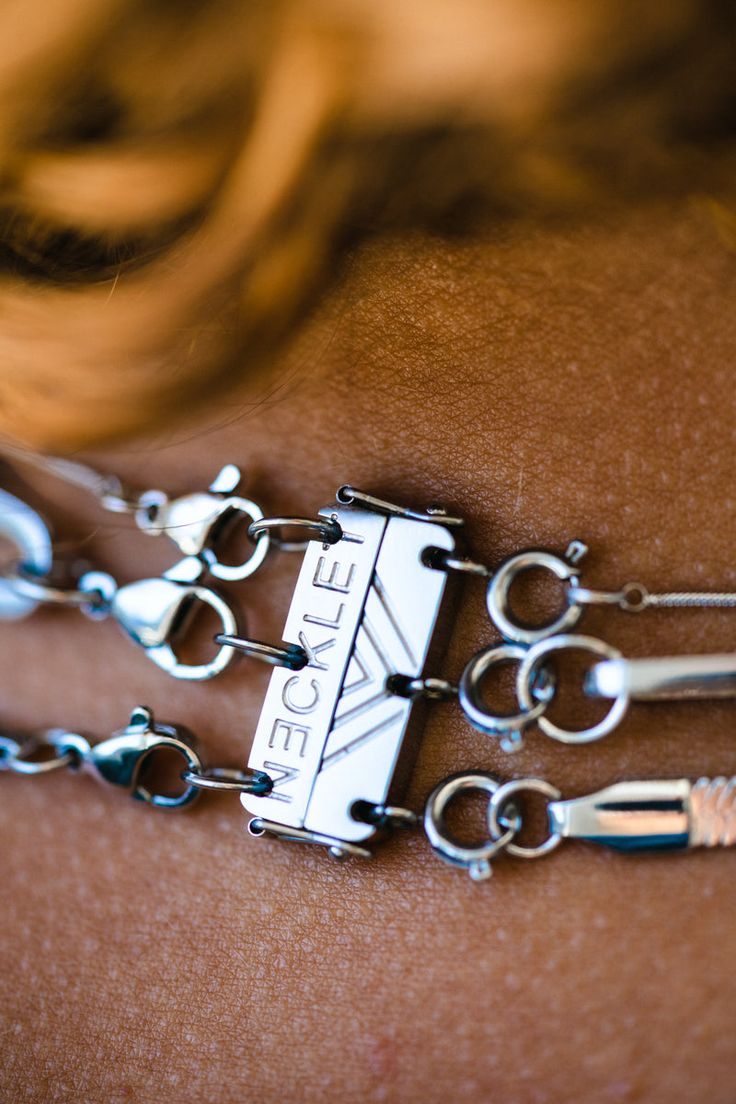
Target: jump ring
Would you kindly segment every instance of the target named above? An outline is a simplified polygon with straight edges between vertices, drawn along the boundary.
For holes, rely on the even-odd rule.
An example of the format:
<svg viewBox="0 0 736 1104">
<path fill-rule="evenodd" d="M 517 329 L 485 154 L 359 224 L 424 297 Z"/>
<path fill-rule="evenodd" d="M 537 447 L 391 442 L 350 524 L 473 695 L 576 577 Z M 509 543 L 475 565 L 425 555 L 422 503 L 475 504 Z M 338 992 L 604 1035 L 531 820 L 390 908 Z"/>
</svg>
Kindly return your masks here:
<svg viewBox="0 0 736 1104">
<path fill-rule="evenodd" d="M 650 603 L 650 595 L 648 589 L 642 584 L 635 582 L 629 582 L 622 588 L 619 602 L 620 608 L 626 612 L 638 613 L 646 609 Z"/>
<path fill-rule="evenodd" d="M 21 746 L 17 741 L 10 737 L 6 736 L 0 736 L 0 770 L 14 770 L 13 765 L 17 758 L 21 750 Z"/>
<path fill-rule="evenodd" d="M 280 646 L 272 645 L 226 633 L 217 633 L 214 638 L 215 643 L 225 647 L 234 648 L 252 658 L 258 659 L 272 666 L 279 666 L 294 670 L 300 670 L 307 665 L 308 657 L 301 645 L 287 644 Z"/>
<path fill-rule="evenodd" d="M 452 572 L 472 575 L 477 577 L 488 578 L 492 575 L 492 570 L 485 565 L 478 562 L 453 555 L 445 549 L 430 547 L 424 550 L 422 559 L 426 566 L 448 573 Z"/>
<path fill-rule="evenodd" d="M 269 551 L 271 542 L 268 534 L 261 533 L 255 540 L 255 546 L 245 562 L 235 565 L 219 562 L 214 548 L 206 547 L 202 550 L 201 555 L 212 575 L 223 581 L 240 581 L 253 575 L 262 565 Z M 263 514 L 256 502 L 237 496 L 230 496 L 225 503 L 227 508 L 223 513 L 228 529 L 235 526 L 238 516 L 252 519 L 247 528 L 249 538 L 251 526 L 258 525 L 263 518 Z"/>
<path fill-rule="evenodd" d="M 533 778 L 523 778 L 503 783 L 491 796 L 488 807 L 488 826 L 492 836 L 500 836 L 503 831 L 503 809 L 508 806 L 509 799 L 515 795 L 527 791 L 539 793 L 553 801 L 561 799 L 561 792 L 545 780 Z M 553 831 L 542 843 L 535 847 L 526 846 L 509 842 L 506 846 L 507 853 L 512 856 L 525 859 L 531 859 L 544 856 L 556 848 L 562 840 L 562 835 Z"/>
<path fill-rule="evenodd" d="M 262 518 L 252 523 L 247 529 L 250 539 L 257 542 L 264 534 L 268 534 L 275 547 L 284 552 L 305 552 L 310 540 L 317 540 L 324 544 L 335 544 L 343 537 L 343 530 L 335 518 L 273 517 L 271 518 Z M 279 529 L 290 527 L 306 530 L 312 534 L 304 541 L 286 541 L 278 536 Z"/>
<path fill-rule="evenodd" d="M 544 659 L 555 652 L 569 650 L 582 650 L 607 659 L 622 659 L 622 653 L 599 639 L 583 635 L 571 634 L 562 634 L 538 643 L 530 648 L 522 662 L 517 675 L 517 694 L 522 707 L 531 707 L 533 703 L 533 690 L 536 673 Z M 627 710 L 630 698 L 627 691 L 623 689 L 614 700 L 608 713 L 598 724 L 576 731 L 565 730 L 546 717 L 539 717 L 538 726 L 546 736 L 567 744 L 583 744 L 599 739 L 611 732 L 621 721 Z"/>
<path fill-rule="evenodd" d="M 271 791 L 273 783 L 269 775 L 260 771 L 243 771 L 231 768 L 215 767 L 205 771 L 199 771 L 192 769 L 188 769 L 182 772 L 181 777 L 187 784 L 199 789 L 210 790 L 245 792 L 262 796 L 267 794 Z"/>
</svg>

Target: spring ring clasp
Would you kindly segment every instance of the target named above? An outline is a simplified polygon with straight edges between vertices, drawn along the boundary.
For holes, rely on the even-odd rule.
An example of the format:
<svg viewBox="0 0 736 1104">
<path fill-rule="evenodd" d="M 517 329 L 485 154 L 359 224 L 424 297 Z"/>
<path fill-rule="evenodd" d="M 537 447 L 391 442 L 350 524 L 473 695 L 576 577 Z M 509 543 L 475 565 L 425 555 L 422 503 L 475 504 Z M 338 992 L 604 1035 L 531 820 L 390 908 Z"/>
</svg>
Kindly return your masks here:
<svg viewBox="0 0 736 1104">
<path fill-rule="evenodd" d="M 517 621 L 512 614 L 509 597 L 511 588 L 519 574 L 530 569 L 544 569 L 549 571 L 567 586 L 568 590 L 579 587 L 580 582 L 577 565 L 581 552 L 565 558 L 543 549 L 530 549 L 519 553 L 506 560 L 490 579 L 487 591 L 487 606 L 490 617 L 506 641 L 529 647 L 552 635 L 570 632 L 578 623 L 585 607 L 579 602 L 572 600 L 569 592 L 565 610 L 551 622 L 540 626 L 525 625 Z"/>
<path fill-rule="evenodd" d="M 522 827 L 522 817 L 514 799 L 525 793 L 533 793 L 543 796 L 549 804 L 560 800 L 561 792 L 545 780 L 534 778 L 522 778 L 502 783 L 487 772 L 478 771 L 452 775 L 442 781 L 428 797 L 424 815 L 424 830 L 432 849 L 447 864 L 465 869 L 474 881 L 486 880 L 492 873 L 491 861 L 503 852 L 520 859 L 532 859 L 546 856 L 562 842 L 562 835 L 553 823 L 548 803 L 549 830 L 542 842 L 535 846 L 522 845 L 514 842 Z M 486 817 L 489 837 L 485 842 L 473 845 L 462 845 L 448 830 L 445 819 L 448 806 L 460 793 L 479 792 L 488 795 L 488 805 Z"/>
</svg>

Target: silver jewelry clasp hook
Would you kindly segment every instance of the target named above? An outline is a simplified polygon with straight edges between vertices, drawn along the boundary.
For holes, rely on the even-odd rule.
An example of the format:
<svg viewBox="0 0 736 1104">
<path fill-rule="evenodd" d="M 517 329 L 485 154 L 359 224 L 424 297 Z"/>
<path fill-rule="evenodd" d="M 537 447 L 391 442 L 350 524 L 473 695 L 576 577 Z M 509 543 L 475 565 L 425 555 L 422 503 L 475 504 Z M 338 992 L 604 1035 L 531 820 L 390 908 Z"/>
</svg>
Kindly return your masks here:
<svg viewBox="0 0 736 1104">
<path fill-rule="evenodd" d="M 270 540 L 268 532 L 264 530 L 259 536 L 250 555 L 241 564 L 229 565 L 221 562 L 217 556 L 216 545 L 230 529 L 239 516 L 245 516 L 249 527 L 265 516 L 255 502 L 234 494 L 241 481 L 241 472 L 234 464 L 226 464 L 205 493 L 193 493 L 171 500 L 162 491 L 149 491 L 141 495 L 135 517 L 137 526 L 146 534 L 157 536 L 163 533 L 187 556 L 200 557 L 214 577 L 226 581 L 238 581 L 249 577 L 262 565 L 269 548 Z"/>
<path fill-rule="evenodd" d="M 235 615 L 225 600 L 216 592 L 198 582 L 205 566 L 196 557 L 187 557 L 158 578 L 142 579 L 118 588 L 113 578 L 104 572 L 88 572 L 79 581 L 79 590 L 90 594 L 90 605 L 83 611 L 95 620 L 111 615 L 134 642 L 142 646 L 151 660 L 174 678 L 192 681 L 203 681 L 215 677 L 231 663 L 236 653 L 232 647 L 223 644 L 210 662 L 189 665 L 178 658 L 173 646 L 174 640 L 179 637 L 196 612 L 198 602 L 210 607 L 220 618 L 222 635 L 236 636 L 239 630 Z"/>
<path fill-rule="evenodd" d="M 134 798 L 159 808 L 178 808 L 192 803 L 198 796 L 199 788 L 189 783 L 179 795 L 156 794 L 140 781 L 143 769 L 157 753 L 163 750 L 174 751 L 185 760 L 185 770 L 201 775 L 203 764 L 196 750 L 195 736 L 182 726 L 156 723 L 149 708 L 138 706 L 132 712 L 129 725 L 108 739 L 84 751 L 81 757 L 85 766 L 91 768 L 96 775 L 107 783 L 128 789 Z"/>
</svg>

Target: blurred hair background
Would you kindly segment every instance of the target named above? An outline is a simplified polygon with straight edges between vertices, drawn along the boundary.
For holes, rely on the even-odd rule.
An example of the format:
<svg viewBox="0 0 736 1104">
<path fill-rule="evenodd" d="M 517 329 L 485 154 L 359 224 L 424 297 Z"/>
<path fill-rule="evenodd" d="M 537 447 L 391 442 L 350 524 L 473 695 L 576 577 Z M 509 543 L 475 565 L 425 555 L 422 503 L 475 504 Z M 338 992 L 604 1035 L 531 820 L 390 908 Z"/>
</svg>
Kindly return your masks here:
<svg viewBox="0 0 736 1104">
<path fill-rule="evenodd" d="M 5 0 L 0 11 L 0 435 L 40 448 L 67 449 L 144 430 L 163 415 L 168 422 L 223 387 L 264 370 L 273 351 L 339 267 L 339 255 L 365 234 L 425 227 L 437 233 L 466 233 L 520 211 L 562 215 L 651 193 L 714 193 L 730 171 L 735 112 L 733 4 L 723 0 L 129 0 Z M 718 214 L 733 231 L 734 217 L 725 209 Z"/>
</svg>

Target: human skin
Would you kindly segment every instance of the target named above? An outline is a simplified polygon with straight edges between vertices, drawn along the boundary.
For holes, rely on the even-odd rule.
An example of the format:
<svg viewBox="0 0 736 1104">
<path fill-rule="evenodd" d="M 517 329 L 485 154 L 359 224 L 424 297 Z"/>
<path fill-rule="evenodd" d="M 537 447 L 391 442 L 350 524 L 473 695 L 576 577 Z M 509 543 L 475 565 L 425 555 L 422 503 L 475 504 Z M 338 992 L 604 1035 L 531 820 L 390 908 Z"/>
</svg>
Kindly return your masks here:
<svg viewBox="0 0 736 1104">
<path fill-rule="evenodd" d="M 192 812 L 160 813 L 80 776 L 57 774 L 39 779 L 3 777 L 2 1094 L 8 1101 L 296 1101 L 562 1101 L 732 1102 L 736 1063 L 732 855 L 722 851 L 631 857 L 572 842 L 540 862 L 498 861 L 492 881 L 479 884 L 437 861 L 419 832 L 399 833 L 368 862 L 332 863 L 321 850 L 250 838 L 235 797 L 204 798 Z M 522 220 L 452 243 L 425 235 L 377 240 L 356 251 L 334 287 L 274 363 L 273 372 L 215 411 L 196 412 L 185 429 L 162 426 L 161 437 L 84 457 L 137 485 L 181 493 L 204 487 L 225 461 L 242 465 L 247 491 L 270 513 L 310 514 L 346 480 L 398 501 L 421 505 L 440 500 L 466 516 L 473 554 L 489 563 L 530 544 L 563 550 L 573 536 L 589 543 L 584 580 L 610 589 L 635 578 L 655 589 L 733 587 L 735 284 L 734 250 L 711 204 L 678 197 L 588 213 L 574 221 Z M 197 731 L 214 763 L 244 765 L 269 670 L 245 661 L 207 685 L 169 680 L 111 625 L 52 610 L 3 628 L 0 679 L 4 728 L 60 724 L 102 736 L 121 726 L 137 701 Z M 590 747 L 562 747 L 535 733 L 513 759 L 465 722 L 455 704 L 431 708 L 406 803 L 417 809 L 440 777 L 465 768 L 547 778 L 571 797 L 623 778 L 673 778 L 736 773 L 731 703 L 635 704 L 618 731 Z M 61 537 L 94 534 L 84 553 L 124 581 L 157 572 L 175 559 L 171 544 L 147 539 L 73 490 L 33 477 Z M 730 650 L 736 648 L 736 617 L 729 611 L 602 612 L 589 613 L 583 627 L 633 656 Z M 279 640 L 297 564 L 284 555 L 229 592 L 241 598 L 254 637 Z M 441 673 L 455 679 L 470 655 L 493 638 L 479 581 L 464 587 Z"/>
</svg>

